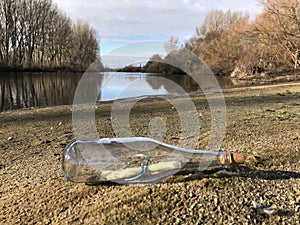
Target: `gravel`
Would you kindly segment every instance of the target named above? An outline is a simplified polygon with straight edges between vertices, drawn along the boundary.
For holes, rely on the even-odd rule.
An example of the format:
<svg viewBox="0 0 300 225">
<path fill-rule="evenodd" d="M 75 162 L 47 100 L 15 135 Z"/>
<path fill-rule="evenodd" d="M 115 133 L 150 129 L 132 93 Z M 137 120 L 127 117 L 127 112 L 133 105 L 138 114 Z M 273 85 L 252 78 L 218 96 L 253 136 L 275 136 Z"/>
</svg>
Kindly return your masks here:
<svg viewBox="0 0 300 225">
<path fill-rule="evenodd" d="M 72 124 L 72 112 L 69 106 L 24 110 L 1 113 L 0 120 L 0 224 L 7 224 L 244 224 L 299 224 L 300 218 L 300 110 L 300 83 L 264 86 L 228 89 L 224 90 L 227 109 L 227 126 L 222 148 L 246 154 L 246 161 L 244 165 L 221 169 L 216 171 L 184 175 L 176 175 L 154 184 L 128 185 L 107 184 L 92 186 L 67 182 L 63 177 L 61 170 L 61 153 L 66 144 L 74 139 Z M 165 118 L 167 129 L 165 143 L 176 144 L 179 139 L 180 122 L 174 108 L 164 100 L 154 99 L 138 102 L 131 111 L 130 124 L 135 136 L 149 136 L 148 123 L 155 117 Z M 199 149 L 205 147 L 208 140 L 211 119 L 209 108 L 203 95 L 199 94 L 192 96 L 201 117 L 201 135 L 198 142 Z M 96 113 L 97 129 L 100 137 L 113 137 L 114 133 L 111 127 L 110 112 L 112 106 L 108 103 L 97 106 Z M 260 208 L 254 206 L 253 202 L 265 209 L 271 207 L 275 211 L 270 215 Z"/>
</svg>

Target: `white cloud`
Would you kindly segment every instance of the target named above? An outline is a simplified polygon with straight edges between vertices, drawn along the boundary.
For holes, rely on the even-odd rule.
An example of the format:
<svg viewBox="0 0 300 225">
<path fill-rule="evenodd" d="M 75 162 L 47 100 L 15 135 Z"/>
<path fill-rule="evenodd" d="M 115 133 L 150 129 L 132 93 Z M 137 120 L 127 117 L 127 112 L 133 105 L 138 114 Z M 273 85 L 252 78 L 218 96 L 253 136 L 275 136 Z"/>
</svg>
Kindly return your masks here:
<svg viewBox="0 0 300 225">
<path fill-rule="evenodd" d="M 147 40 L 163 41 L 167 41 L 171 35 L 177 36 L 182 43 L 195 34 L 195 29 L 201 25 L 207 13 L 212 9 L 233 10 L 237 10 L 248 11 L 253 18 L 261 9 L 259 6 L 259 0 L 236 1 L 230 0 L 53 0 L 65 13 L 75 21 L 79 19 L 86 21 L 96 29 L 101 38 L 100 42 L 101 48 L 101 53 L 107 53 L 126 44 Z"/>
<path fill-rule="evenodd" d="M 73 19 L 82 19 L 88 22 L 95 28 L 96 28 L 101 36 L 134 36 L 138 35 L 149 36 L 157 35 L 168 36 L 172 35 L 179 36 L 188 36 L 193 34 L 197 26 L 200 26 L 207 12 L 213 9 L 218 9 L 247 10 L 250 14 L 254 15 L 260 11 L 258 0 L 237 1 L 227 0 L 151 0 L 94 0 L 54 0 L 55 3 Z"/>
</svg>

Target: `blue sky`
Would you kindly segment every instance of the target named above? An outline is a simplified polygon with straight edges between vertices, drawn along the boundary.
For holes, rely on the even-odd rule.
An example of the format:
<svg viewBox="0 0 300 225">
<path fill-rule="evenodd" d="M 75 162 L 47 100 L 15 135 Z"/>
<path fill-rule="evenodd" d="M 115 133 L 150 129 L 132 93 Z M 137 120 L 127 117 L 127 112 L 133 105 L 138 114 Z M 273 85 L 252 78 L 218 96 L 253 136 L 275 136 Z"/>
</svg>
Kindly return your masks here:
<svg viewBox="0 0 300 225">
<path fill-rule="evenodd" d="M 196 27 L 201 25 L 207 13 L 213 9 L 248 11 L 253 19 L 261 10 L 259 0 L 246 0 L 242 1 L 224 0 L 53 0 L 72 20 L 82 20 L 87 22 L 97 30 L 100 41 L 101 55 L 106 54 L 112 50 L 124 45 L 140 41 L 167 41 L 171 35 L 178 37 L 180 41 L 184 42 L 194 35 Z"/>
</svg>

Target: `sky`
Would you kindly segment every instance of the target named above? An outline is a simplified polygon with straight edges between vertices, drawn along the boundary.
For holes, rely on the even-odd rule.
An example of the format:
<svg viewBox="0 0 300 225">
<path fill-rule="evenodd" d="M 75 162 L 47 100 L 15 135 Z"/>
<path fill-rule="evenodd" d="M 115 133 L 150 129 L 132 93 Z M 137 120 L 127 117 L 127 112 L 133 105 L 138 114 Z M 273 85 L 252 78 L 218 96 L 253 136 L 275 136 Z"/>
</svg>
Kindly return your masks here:
<svg viewBox="0 0 300 225">
<path fill-rule="evenodd" d="M 194 35 L 196 27 L 200 27 L 207 13 L 214 9 L 220 9 L 225 11 L 229 9 L 234 10 L 247 11 L 253 19 L 261 10 L 259 0 L 243 0 L 239 1 L 227 0 L 54 0 L 52 1 L 74 21 L 81 20 L 88 22 L 98 32 L 100 43 L 100 51 L 102 56 L 124 45 L 142 41 L 167 41 L 172 35 L 179 38 L 182 43 Z"/>
</svg>

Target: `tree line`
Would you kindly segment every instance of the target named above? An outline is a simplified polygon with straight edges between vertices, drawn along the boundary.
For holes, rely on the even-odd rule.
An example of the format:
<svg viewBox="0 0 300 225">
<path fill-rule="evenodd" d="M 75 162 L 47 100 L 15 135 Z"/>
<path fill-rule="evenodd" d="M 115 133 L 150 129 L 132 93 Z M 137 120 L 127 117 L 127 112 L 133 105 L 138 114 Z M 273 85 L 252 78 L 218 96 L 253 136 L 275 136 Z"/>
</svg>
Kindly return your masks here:
<svg viewBox="0 0 300 225">
<path fill-rule="evenodd" d="M 59 70 L 63 69 L 70 70 L 84 70 L 97 58 L 99 49 L 96 31 L 88 24 L 81 21 L 74 22 L 61 11 L 58 8 L 51 0 L 0 0 L 0 68 L 7 70 L 11 69 L 14 70 L 38 69 L 45 70 Z"/>
<path fill-rule="evenodd" d="M 167 44 L 170 53 L 163 59 L 158 55 L 154 55 L 149 61 L 143 69 L 149 72 L 159 72 L 167 74 L 182 72 L 169 65 L 169 62 L 178 58 L 185 59 L 180 55 L 185 54 L 184 48 L 194 53 L 206 63 L 215 74 L 221 76 L 246 77 L 263 74 L 273 74 L 299 71 L 300 67 L 300 0 L 260 0 L 264 10 L 252 21 L 247 12 L 235 11 L 231 11 L 213 10 L 207 14 L 205 19 L 201 26 L 196 28 L 196 34 L 182 46 L 180 46 L 177 38 L 171 37 Z"/>
</svg>

